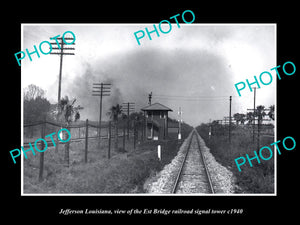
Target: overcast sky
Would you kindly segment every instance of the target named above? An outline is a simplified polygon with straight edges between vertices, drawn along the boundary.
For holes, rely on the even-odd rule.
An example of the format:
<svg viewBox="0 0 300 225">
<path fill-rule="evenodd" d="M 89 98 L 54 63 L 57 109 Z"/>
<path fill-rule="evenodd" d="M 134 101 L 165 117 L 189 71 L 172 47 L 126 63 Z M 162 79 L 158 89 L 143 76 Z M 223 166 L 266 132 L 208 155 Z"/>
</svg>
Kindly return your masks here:
<svg viewBox="0 0 300 225">
<path fill-rule="evenodd" d="M 148 104 L 148 94 L 152 91 L 153 95 L 152 103 L 158 102 L 173 109 L 170 117 L 177 118 L 177 112 L 180 106 L 183 112 L 183 120 L 193 126 L 212 120 L 221 119 L 229 114 L 229 96 L 233 95 L 232 106 L 232 113 L 246 113 L 248 108 L 253 108 L 253 93 L 246 89 L 241 92 L 242 96 L 238 97 L 234 84 L 248 79 L 252 81 L 255 74 L 258 78 L 260 73 L 276 66 L 276 26 L 272 24 L 180 24 L 180 29 L 173 23 L 171 32 L 167 34 L 160 33 L 160 38 L 154 32 L 150 41 L 147 36 L 140 40 L 141 45 L 137 44 L 134 33 L 139 30 L 152 29 L 153 24 L 65 24 L 61 25 L 41 24 L 23 24 L 22 50 L 33 51 L 33 45 L 39 46 L 40 42 L 47 40 L 51 37 L 62 34 L 66 31 L 71 31 L 76 35 L 75 56 L 66 55 L 63 59 L 62 88 L 62 97 L 66 95 L 77 99 L 77 103 L 84 107 L 81 113 L 81 119 L 97 120 L 99 116 L 99 97 L 92 97 L 92 82 L 112 83 L 111 97 L 104 97 L 104 115 L 113 104 L 127 102 L 136 102 L 136 112 Z M 22 62 L 22 89 L 30 84 L 34 84 L 46 90 L 46 97 L 52 104 L 57 101 L 59 65 L 59 55 L 40 55 L 40 58 L 32 54 L 33 62 L 26 58 Z M 267 107 L 275 103 L 276 83 L 275 74 L 273 70 L 273 83 L 267 86 L 262 85 L 257 91 L 256 106 L 261 104 Z"/>
</svg>

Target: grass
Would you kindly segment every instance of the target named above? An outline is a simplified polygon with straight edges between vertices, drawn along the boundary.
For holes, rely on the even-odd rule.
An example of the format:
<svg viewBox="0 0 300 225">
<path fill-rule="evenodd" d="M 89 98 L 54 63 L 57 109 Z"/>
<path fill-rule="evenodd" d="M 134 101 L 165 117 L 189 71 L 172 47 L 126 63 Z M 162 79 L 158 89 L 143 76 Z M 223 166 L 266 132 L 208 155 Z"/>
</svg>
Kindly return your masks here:
<svg viewBox="0 0 300 225">
<path fill-rule="evenodd" d="M 159 171 L 175 157 L 178 151 L 180 143 L 176 140 L 178 134 L 171 136 L 168 140 L 158 141 L 137 141 L 136 150 L 133 146 L 133 137 L 126 141 L 125 149 L 122 148 L 123 138 L 118 137 L 118 149 L 114 149 L 114 137 L 111 142 L 111 146 L 110 159 L 108 159 L 108 139 L 102 139 L 99 147 L 97 139 L 89 139 L 88 146 L 88 162 L 84 163 L 84 155 L 85 143 L 84 139 L 80 141 L 70 143 L 70 162 L 68 167 L 64 160 L 64 145 L 60 144 L 57 153 L 54 147 L 48 147 L 44 154 L 44 168 L 43 179 L 40 183 L 38 179 L 39 175 L 39 167 L 40 153 L 37 151 L 35 156 L 28 152 L 28 158 L 24 160 L 24 170 L 23 183 L 24 193 L 125 193 L 144 193 L 143 186 L 146 179 Z M 24 129 L 24 142 L 33 142 L 40 137 L 41 126 Z M 85 128 L 80 129 L 71 128 L 72 139 L 85 136 Z M 182 127 L 182 132 L 183 140 L 189 133 L 192 128 L 186 125 Z M 157 155 L 157 146 L 159 143 L 162 147 L 162 160 L 159 161 Z M 89 127 L 89 136 L 95 136 L 97 132 L 96 128 Z M 45 134 L 53 133 L 54 129 L 51 125 L 47 125 Z M 103 129 L 101 133 L 103 135 L 107 134 L 107 130 Z M 119 130 L 120 135 L 123 130 Z"/>
<path fill-rule="evenodd" d="M 255 156 L 254 151 L 258 154 L 259 150 L 262 146 L 270 146 L 270 144 L 274 142 L 273 138 L 267 137 L 262 137 L 260 140 L 260 145 L 258 149 L 255 142 L 255 144 L 252 143 L 252 136 L 250 132 L 241 128 L 237 127 L 234 128 L 233 132 L 231 145 L 229 145 L 228 136 L 223 134 L 227 134 L 226 129 L 222 131 L 222 127 L 212 134 L 210 141 L 208 135 L 209 126 L 204 123 L 196 128 L 199 133 L 204 140 L 217 161 L 231 170 L 235 176 L 237 185 L 242 189 L 236 189 L 236 192 L 251 193 L 274 193 L 274 157 L 266 161 L 260 159 L 261 163 L 259 164 L 256 159 L 252 160 L 253 167 L 250 167 L 248 161 L 243 165 L 241 167 L 241 172 L 239 172 L 234 160 L 239 157 L 246 157 L 245 154 L 248 154 L 250 158 Z"/>
<path fill-rule="evenodd" d="M 88 163 L 84 163 L 84 141 L 70 144 L 70 166 L 66 167 L 63 160 L 64 154 L 64 148 L 60 145 L 58 153 L 55 153 L 54 147 L 49 148 L 45 153 L 44 178 L 42 182 L 38 182 L 39 164 L 39 152 L 35 156 L 29 155 L 28 159 L 24 159 L 24 193 L 144 193 L 143 186 L 145 180 L 150 176 L 161 170 L 163 166 L 171 162 L 178 151 L 180 143 L 174 139 L 162 141 L 146 141 L 137 145 L 136 149 L 133 151 L 133 141 L 126 142 L 125 153 L 120 153 L 120 151 L 114 149 L 114 142 L 112 139 L 111 159 L 107 159 L 107 140 L 103 140 L 99 148 L 96 140 L 90 139 L 89 142 Z M 159 143 L 162 147 L 162 159 L 160 162 L 157 157 L 157 146 Z M 119 146 L 122 146 L 122 138 L 119 138 Z"/>
</svg>

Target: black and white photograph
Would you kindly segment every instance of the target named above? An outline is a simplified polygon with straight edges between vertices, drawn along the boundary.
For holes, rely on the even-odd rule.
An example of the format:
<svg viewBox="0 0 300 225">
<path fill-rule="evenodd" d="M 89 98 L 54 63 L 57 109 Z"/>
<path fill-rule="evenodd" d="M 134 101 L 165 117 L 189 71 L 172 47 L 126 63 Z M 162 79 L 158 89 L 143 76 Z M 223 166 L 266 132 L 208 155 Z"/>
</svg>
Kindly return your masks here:
<svg viewBox="0 0 300 225">
<path fill-rule="evenodd" d="M 21 139 L 22 147 L 10 152 L 11 163 L 21 163 L 21 196 L 208 196 L 218 198 L 222 196 L 277 196 L 277 158 L 281 152 L 294 149 L 296 144 L 295 139 L 287 134 L 280 144 L 280 153 L 277 144 L 277 92 L 276 85 L 281 79 L 289 79 L 296 71 L 296 63 L 291 60 L 277 62 L 277 23 L 206 23 L 192 22 L 191 12 L 186 10 L 185 17 L 179 16 L 177 22 L 171 19 L 153 23 L 63 23 L 59 24 L 21 23 L 21 49 L 15 56 L 17 68 L 21 63 Z"/>
<path fill-rule="evenodd" d="M 3 71 L 1 107 L 3 125 L 2 156 L 4 197 L 2 213 L 5 221 L 13 222 L 20 217 L 23 223 L 37 223 L 52 222 L 56 224 L 69 223 L 98 223 L 131 222 L 136 219 L 141 223 L 152 220 L 156 223 L 188 222 L 193 221 L 199 223 L 220 221 L 224 223 L 240 222 L 270 223 L 284 218 L 294 222 L 298 214 L 297 199 L 297 174 L 298 168 L 297 133 L 297 22 L 297 5 L 287 2 L 262 4 L 264 2 L 197 2 L 195 6 L 164 2 L 113 2 L 113 8 L 106 2 L 86 2 L 40 2 L 36 5 L 30 2 L 8 4 L 2 16 L 3 28 Z"/>
</svg>

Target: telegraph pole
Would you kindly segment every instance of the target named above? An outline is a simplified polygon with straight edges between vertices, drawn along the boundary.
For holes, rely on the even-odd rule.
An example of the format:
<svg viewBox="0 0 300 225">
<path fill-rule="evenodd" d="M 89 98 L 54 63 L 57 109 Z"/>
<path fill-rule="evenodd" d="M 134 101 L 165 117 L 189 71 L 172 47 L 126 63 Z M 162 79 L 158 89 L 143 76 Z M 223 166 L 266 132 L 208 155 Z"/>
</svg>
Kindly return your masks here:
<svg viewBox="0 0 300 225">
<path fill-rule="evenodd" d="M 252 141 L 254 144 L 255 140 L 255 122 L 256 118 L 255 120 L 256 114 L 256 87 L 252 88 L 254 89 L 254 102 L 253 109 L 246 109 L 249 110 L 253 110 L 253 117 L 252 132 Z"/>
<path fill-rule="evenodd" d="M 254 115 L 253 121 L 257 120 L 258 121 L 257 124 L 257 149 L 259 149 L 260 143 L 260 128 L 261 130 L 260 125 L 261 125 L 263 121 L 271 121 L 267 119 L 265 119 L 263 118 L 264 114 L 265 111 L 269 111 L 269 109 L 263 109 L 260 113 L 258 109 L 247 109 L 248 111 L 252 111 L 257 112 L 256 115 Z M 253 131 L 253 145 L 255 141 L 255 128 Z M 262 118 L 259 118 L 260 117 Z"/>
<path fill-rule="evenodd" d="M 229 101 L 230 102 L 229 109 L 229 143 L 231 143 L 231 108 L 232 96 L 230 96 Z"/>
<path fill-rule="evenodd" d="M 257 119 L 257 148 L 259 148 L 260 142 L 260 126 L 263 121 L 269 121 L 263 118 L 263 116 L 265 111 L 269 111 L 271 109 L 264 109 L 261 111 L 259 111 L 256 107 L 256 87 L 254 87 L 254 104 L 253 109 L 246 109 L 249 111 L 253 111 L 253 132 L 253 145 L 255 142 L 255 122 Z"/>
<path fill-rule="evenodd" d="M 98 133 L 99 139 L 99 144 L 100 142 L 101 127 L 102 115 L 102 98 L 105 96 L 110 96 L 110 92 L 111 84 L 97 83 L 93 83 L 93 87 L 92 96 L 99 96 L 100 98 L 100 104 L 99 121 Z"/>
<path fill-rule="evenodd" d="M 74 50 L 76 49 L 72 47 L 64 47 L 64 40 L 73 40 L 73 42 L 66 45 L 75 45 L 74 40 L 74 38 L 59 38 L 58 36 L 57 41 L 57 42 L 53 43 L 49 43 L 53 46 L 58 46 L 56 47 L 52 47 L 52 49 L 59 50 L 61 51 L 57 52 L 52 52 L 49 54 L 55 55 L 59 55 L 60 57 L 60 62 L 59 77 L 58 90 L 58 94 L 57 112 L 57 116 L 56 118 L 58 122 L 59 120 L 60 110 L 61 92 L 61 88 L 62 70 L 63 56 L 66 55 L 76 55 L 73 53 L 67 52 L 65 51 Z M 58 152 L 58 144 L 57 144 L 55 148 L 55 152 Z M 58 138 L 57 136 L 56 139 L 56 143 L 58 143 Z M 59 43 L 58 43 L 58 39 L 61 42 Z M 60 47 L 59 45 L 60 43 Z"/>
<path fill-rule="evenodd" d="M 254 112 L 254 117 L 255 119 L 256 107 L 256 87 L 254 87 L 254 104 L 253 108 Z M 255 134 L 255 120 L 254 118 L 253 131 L 253 142 L 254 144 Z"/>
<path fill-rule="evenodd" d="M 60 48 L 56 42 L 54 43 L 49 43 L 52 45 L 57 45 L 57 47 L 52 47 L 52 49 L 61 50 L 58 52 L 51 52 L 50 54 L 60 55 L 60 63 L 59 76 L 58 93 L 58 105 L 60 104 L 61 94 L 61 84 L 62 72 L 62 68 L 63 56 L 66 55 L 76 55 L 73 53 L 67 52 L 65 51 L 74 50 L 76 49 L 73 47 L 65 47 L 65 42 L 64 44 L 63 38 L 59 38 L 59 37 L 55 39 L 61 40 L 60 41 Z M 74 42 L 74 38 L 64 38 L 64 40 L 73 40 Z M 71 44 L 66 44 L 69 45 L 75 45 L 75 43 L 69 43 Z"/>
<path fill-rule="evenodd" d="M 126 102 L 128 103 L 123 103 L 122 107 L 122 111 L 124 112 L 127 111 L 127 140 L 129 140 L 129 131 L 130 117 L 129 119 L 130 113 L 135 111 L 135 103 L 131 102 Z"/>
</svg>

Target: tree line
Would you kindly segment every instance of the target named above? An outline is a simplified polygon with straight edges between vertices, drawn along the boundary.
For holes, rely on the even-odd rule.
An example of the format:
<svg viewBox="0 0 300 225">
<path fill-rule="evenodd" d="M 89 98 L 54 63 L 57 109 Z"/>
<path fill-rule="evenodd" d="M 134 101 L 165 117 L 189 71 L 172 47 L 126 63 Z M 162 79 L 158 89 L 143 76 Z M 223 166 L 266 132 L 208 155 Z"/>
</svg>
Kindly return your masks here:
<svg viewBox="0 0 300 225">
<path fill-rule="evenodd" d="M 59 104 L 52 104 L 49 101 L 45 96 L 45 90 L 33 84 L 30 84 L 25 88 L 23 93 L 24 99 L 24 109 L 23 113 L 24 119 L 24 124 L 32 123 L 38 121 L 42 121 L 47 118 L 54 120 L 61 123 L 65 125 L 69 125 L 73 122 L 75 122 L 80 119 L 80 109 L 84 109 L 79 105 L 75 106 L 76 99 L 71 100 L 66 96 L 60 100 Z"/>
<path fill-rule="evenodd" d="M 247 112 L 246 114 L 240 113 L 235 113 L 233 116 L 234 120 L 236 121 L 236 125 L 241 124 L 245 124 L 246 121 L 249 124 L 253 124 L 254 121 L 257 120 L 259 125 L 260 124 L 261 124 L 263 120 L 267 115 L 268 117 L 268 118 L 274 121 L 275 117 L 274 115 L 275 105 L 272 105 L 267 108 L 265 106 L 261 105 L 258 105 L 254 111 L 255 112 Z M 269 112 L 266 112 L 267 111 Z"/>
<path fill-rule="evenodd" d="M 84 108 L 79 105 L 75 105 L 77 99 L 70 99 L 66 96 L 60 100 L 59 104 L 51 104 L 45 96 L 45 91 L 41 88 L 33 84 L 32 84 L 24 88 L 24 110 L 23 114 L 24 118 L 24 124 L 28 124 L 33 123 L 38 121 L 42 121 L 47 118 L 48 119 L 56 121 L 67 127 L 80 119 L 80 110 Z M 122 106 L 120 104 L 116 104 L 111 106 L 106 114 L 110 119 L 112 127 L 114 130 L 114 136 L 118 137 L 120 128 L 124 129 L 129 125 L 130 129 L 134 132 L 140 132 L 141 135 L 144 135 L 145 117 L 142 112 L 134 112 L 129 114 L 129 119 L 127 113 L 122 110 Z M 192 129 L 188 124 L 182 123 L 182 129 L 183 133 L 187 133 Z M 115 149 L 118 149 L 118 141 L 116 137 L 115 142 Z M 177 120 L 172 119 L 168 117 L 169 121 L 178 123 Z M 33 129 L 30 129 L 29 133 L 33 136 Z"/>
</svg>

